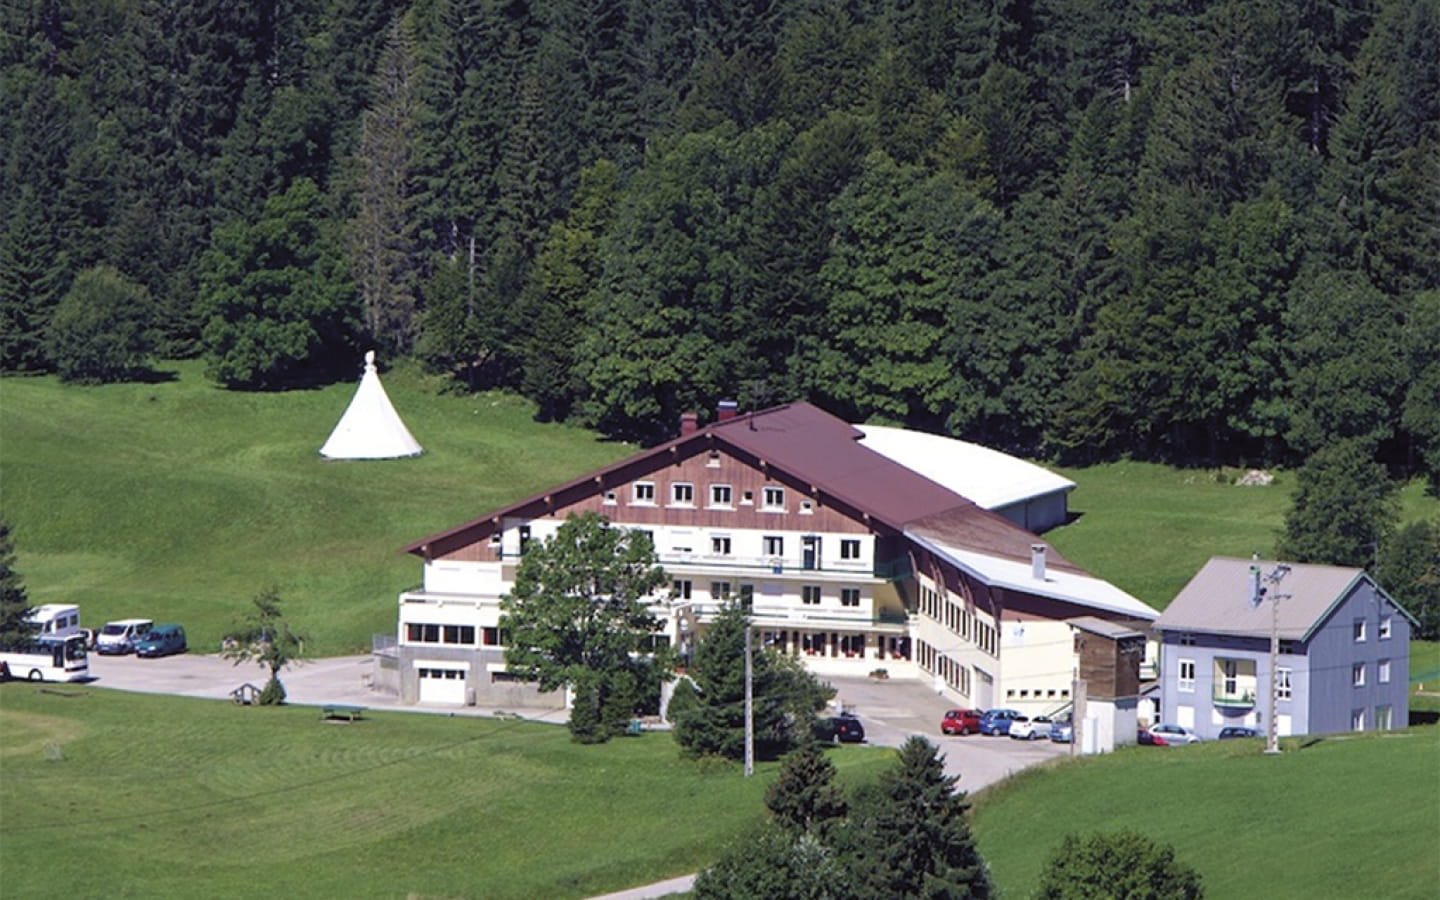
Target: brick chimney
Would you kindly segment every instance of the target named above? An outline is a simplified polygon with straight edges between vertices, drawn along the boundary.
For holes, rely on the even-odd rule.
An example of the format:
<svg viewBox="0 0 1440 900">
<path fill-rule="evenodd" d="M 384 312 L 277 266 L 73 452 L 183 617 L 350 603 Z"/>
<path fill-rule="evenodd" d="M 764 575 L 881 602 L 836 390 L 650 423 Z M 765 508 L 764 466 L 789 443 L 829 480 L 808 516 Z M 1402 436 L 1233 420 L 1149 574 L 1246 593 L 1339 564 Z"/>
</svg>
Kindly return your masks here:
<svg viewBox="0 0 1440 900">
<path fill-rule="evenodd" d="M 680 433 L 683 436 L 695 433 L 698 429 L 698 414 L 695 412 L 685 412 L 681 414 Z"/>
<path fill-rule="evenodd" d="M 733 400 L 720 400 L 717 405 L 717 421 L 723 422 L 735 418 L 738 413 L 738 403 Z"/>
</svg>

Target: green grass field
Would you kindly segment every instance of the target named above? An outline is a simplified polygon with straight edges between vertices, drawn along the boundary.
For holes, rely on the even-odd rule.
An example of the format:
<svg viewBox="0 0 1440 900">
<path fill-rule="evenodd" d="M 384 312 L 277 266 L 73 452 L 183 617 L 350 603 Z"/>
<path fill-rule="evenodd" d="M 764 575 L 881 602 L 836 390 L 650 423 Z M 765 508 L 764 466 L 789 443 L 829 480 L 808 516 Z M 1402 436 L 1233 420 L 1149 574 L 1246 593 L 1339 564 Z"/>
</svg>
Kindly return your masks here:
<svg viewBox="0 0 1440 900">
<path fill-rule="evenodd" d="M 1028 898 L 1033 892 L 1046 859 L 1067 833 L 1130 828 L 1174 847 L 1178 858 L 1201 873 L 1207 899 L 1368 897 L 1429 899 L 1440 893 L 1440 729 L 1424 728 L 1405 732 L 1335 737 L 1301 744 L 1300 739 L 1283 741 L 1281 757 L 1265 757 L 1261 741 L 1230 741 L 1180 748 L 1129 747 L 1106 756 L 1081 759 L 1023 773 L 975 798 L 974 827 L 981 850 L 1006 898 Z"/>
<path fill-rule="evenodd" d="M 680 760 L 670 735 L 656 732 L 594 748 L 572 744 L 566 729 L 529 723 L 379 712 L 358 723 L 323 724 L 312 707 L 265 708 L 65 686 L 41 691 L 24 682 L 0 684 L 0 893 L 9 898 L 56 896 L 58 876 L 67 897 L 504 898 L 582 897 L 690 872 L 710 862 L 717 846 L 764 817 L 763 793 L 778 766 L 764 763 L 748 781 L 733 767 L 711 771 Z M 845 746 L 832 753 L 845 783 L 871 778 L 893 759 L 893 751 Z"/>
<path fill-rule="evenodd" d="M 327 463 L 317 452 L 350 400 L 353 384 L 282 393 L 239 393 L 220 390 L 203 379 L 198 362 L 167 364 L 180 375 L 175 381 L 85 388 L 63 386 L 52 378 L 3 378 L 0 382 L 0 509 L 12 525 L 18 551 L 17 565 L 33 602 L 77 602 L 87 626 L 130 615 L 184 623 L 196 647 L 213 647 L 251 597 L 267 586 L 278 586 L 290 617 L 311 639 L 306 649 L 317 656 L 368 650 L 372 633 L 394 633 L 398 592 L 421 581 L 421 563 L 399 547 L 633 452 L 632 446 L 602 442 L 580 429 L 535 423 L 531 405 L 507 395 L 441 396 L 433 380 L 406 370 L 386 375 L 387 391 L 427 453 L 413 460 Z"/>
</svg>

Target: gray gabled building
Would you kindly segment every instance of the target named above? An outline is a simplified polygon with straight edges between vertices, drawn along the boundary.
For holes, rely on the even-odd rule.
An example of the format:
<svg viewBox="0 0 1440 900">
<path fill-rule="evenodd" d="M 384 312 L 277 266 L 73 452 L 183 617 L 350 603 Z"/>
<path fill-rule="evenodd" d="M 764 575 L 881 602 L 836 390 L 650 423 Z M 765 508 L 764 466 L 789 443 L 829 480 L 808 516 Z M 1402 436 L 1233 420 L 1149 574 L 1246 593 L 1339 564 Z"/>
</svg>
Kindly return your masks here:
<svg viewBox="0 0 1440 900">
<path fill-rule="evenodd" d="M 1271 629 L 1278 634 L 1276 726 L 1280 735 L 1402 728 L 1408 724 L 1409 644 L 1413 619 L 1363 569 L 1219 557 L 1209 560 L 1153 624 L 1161 636 L 1161 715 L 1163 720 L 1191 728 L 1204 738 L 1214 738 L 1227 724 L 1269 728 Z"/>
</svg>

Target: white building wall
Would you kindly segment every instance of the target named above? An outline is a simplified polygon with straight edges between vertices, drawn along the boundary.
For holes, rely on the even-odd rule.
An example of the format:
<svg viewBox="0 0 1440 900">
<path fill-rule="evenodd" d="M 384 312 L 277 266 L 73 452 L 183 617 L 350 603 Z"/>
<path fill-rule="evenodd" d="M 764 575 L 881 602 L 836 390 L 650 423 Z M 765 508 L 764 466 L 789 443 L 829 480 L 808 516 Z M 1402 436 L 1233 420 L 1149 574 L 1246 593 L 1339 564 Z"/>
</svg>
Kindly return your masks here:
<svg viewBox="0 0 1440 900">
<path fill-rule="evenodd" d="M 1072 628 L 1063 621 L 1005 622 L 1001 629 L 1001 656 L 1005 664 L 995 705 L 1017 709 L 1029 715 L 1052 713 L 1071 702 L 1070 693 L 1078 660 L 1075 651 Z"/>
</svg>

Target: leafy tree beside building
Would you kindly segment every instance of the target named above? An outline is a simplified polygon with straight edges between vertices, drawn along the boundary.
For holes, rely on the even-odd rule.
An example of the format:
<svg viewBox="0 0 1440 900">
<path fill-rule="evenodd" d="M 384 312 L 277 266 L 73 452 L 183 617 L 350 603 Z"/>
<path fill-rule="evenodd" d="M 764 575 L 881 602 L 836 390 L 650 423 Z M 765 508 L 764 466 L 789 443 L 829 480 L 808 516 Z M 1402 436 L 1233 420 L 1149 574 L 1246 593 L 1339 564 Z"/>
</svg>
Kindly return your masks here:
<svg viewBox="0 0 1440 900">
<path fill-rule="evenodd" d="M 538 683 L 541 692 L 571 688 L 573 695 L 570 729 L 575 739 L 583 743 L 602 742 L 621 732 L 646 693 L 658 692 L 660 667 L 640 658 L 659 624 L 647 602 L 667 585 L 670 577 L 659 567 L 651 538 L 643 532 L 613 527 L 605 517 L 589 512 L 568 518 L 553 536 L 525 548 L 512 591 L 502 598 L 500 627 L 506 635 L 506 662 L 511 673 Z"/>
</svg>

